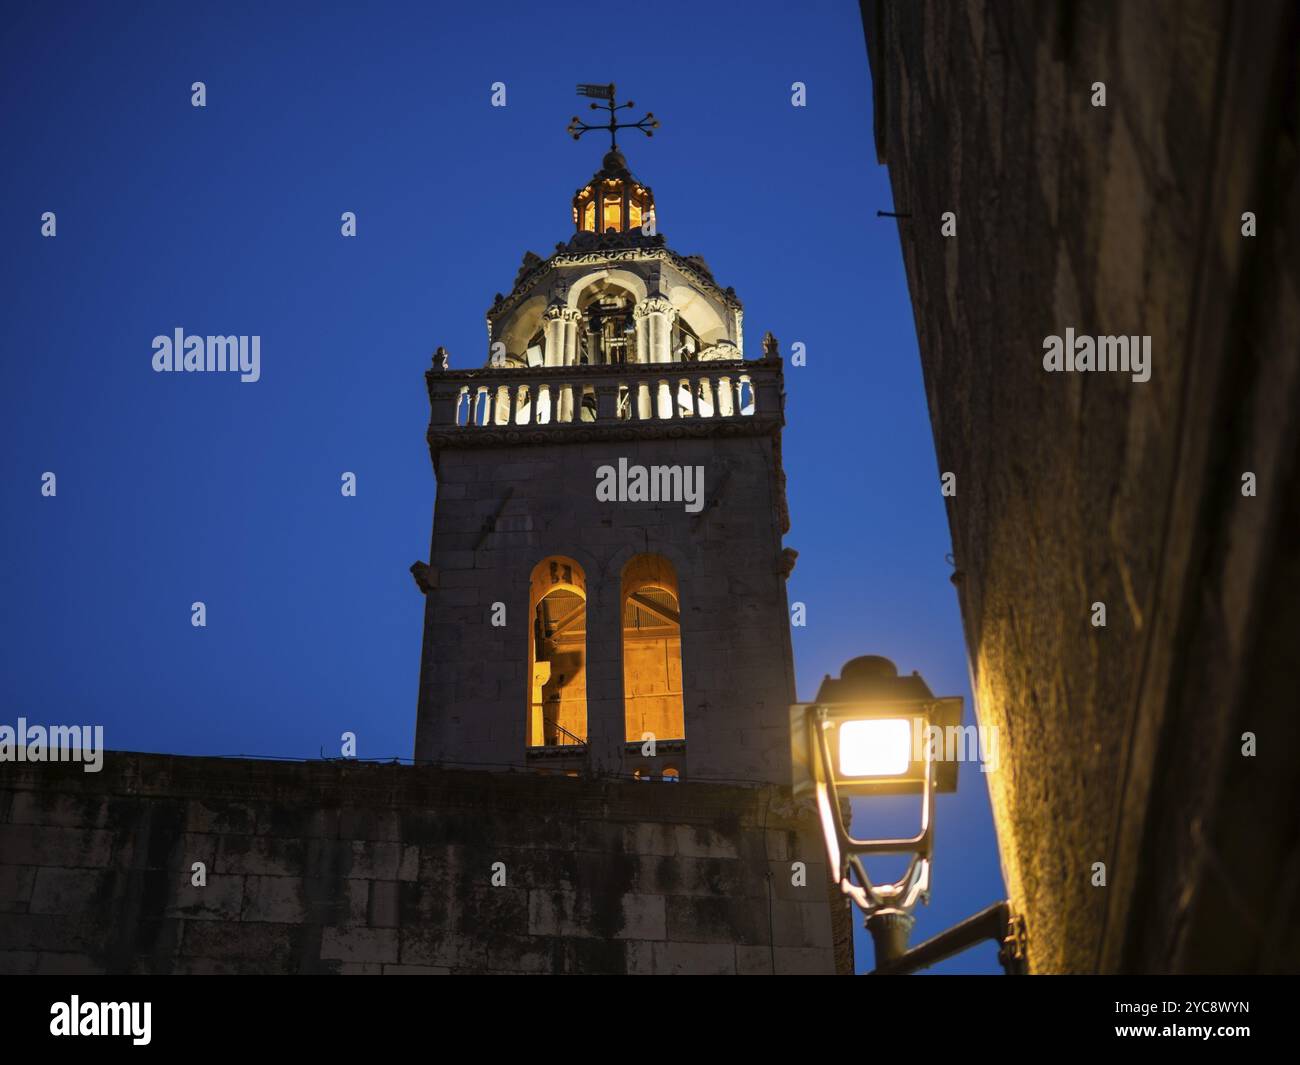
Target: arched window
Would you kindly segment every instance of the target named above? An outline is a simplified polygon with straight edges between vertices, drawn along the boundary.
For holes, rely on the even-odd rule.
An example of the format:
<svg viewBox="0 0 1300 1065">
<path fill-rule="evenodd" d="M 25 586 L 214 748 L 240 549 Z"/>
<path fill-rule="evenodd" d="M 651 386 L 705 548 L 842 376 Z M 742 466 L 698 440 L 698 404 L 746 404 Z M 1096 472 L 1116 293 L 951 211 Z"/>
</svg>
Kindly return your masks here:
<svg viewBox="0 0 1300 1065">
<path fill-rule="evenodd" d="M 659 555 L 647 554 L 632 558 L 623 569 L 621 593 L 626 740 L 641 743 L 646 733 L 652 734 L 657 742 L 685 739 L 684 722 L 679 585 L 672 564 Z"/>
<path fill-rule="evenodd" d="M 623 209 L 624 191 L 621 182 L 608 178 L 602 191 L 602 231 L 610 231 L 621 232 L 626 228 L 623 223 Z"/>
<path fill-rule="evenodd" d="M 582 568 L 571 559 L 555 556 L 542 561 L 533 570 L 530 581 L 529 690 L 527 710 L 527 740 L 529 747 L 585 745 L 587 736 L 586 679 L 586 582 Z"/>
<path fill-rule="evenodd" d="M 636 363 L 638 359 L 636 344 L 636 328 L 633 315 L 636 299 L 635 295 L 616 283 L 606 280 L 594 284 L 584 290 L 577 308 L 582 312 L 584 325 L 580 343 L 582 349 L 579 361 L 594 365 Z"/>
</svg>

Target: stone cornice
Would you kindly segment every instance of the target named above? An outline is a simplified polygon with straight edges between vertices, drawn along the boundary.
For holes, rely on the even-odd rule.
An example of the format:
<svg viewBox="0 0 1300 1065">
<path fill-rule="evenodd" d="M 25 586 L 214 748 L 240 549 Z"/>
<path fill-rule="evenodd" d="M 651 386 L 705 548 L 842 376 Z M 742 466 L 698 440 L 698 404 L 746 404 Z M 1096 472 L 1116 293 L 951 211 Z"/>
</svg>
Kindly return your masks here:
<svg viewBox="0 0 1300 1065">
<path fill-rule="evenodd" d="M 431 456 L 436 464 L 438 454 L 445 449 L 484 448 L 625 441 L 724 438 L 771 435 L 778 437 L 784 424 L 783 414 L 754 415 L 723 418 L 685 419 L 664 421 L 562 424 L 549 426 L 480 426 L 451 428 L 430 426 L 427 435 Z"/>
<path fill-rule="evenodd" d="M 496 318 L 513 310 L 532 289 L 538 279 L 550 270 L 561 267 L 635 261 L 666 260 L 690 280 L 715 292 L 730 309 L 741 310 L 744 306 L 735 294 L 719 285 L 712 277 L 701 271 L 680 254 L 661 244 L 657 246 L 595 247 L 589 250 L 567 250 L 556 253 L 534 266 L 516 282 L 510 294 L 487 311 L 489 327 Z"/>
<path fill-rule="evenodd" d="M 673 376 L 699 374 L 714 376 L 731 370 L 742 373 L 783 374 L 783 361 L 778 357 L 754 360 L 736 359 L 689 363 L 684 362 L 521 367 L 485 367 L 451 370 L 426 370 L 425 375 L 431 400 L 454 395 L 460 386 L 471 383 L 525 383 L 535 380 L 544 380 L 548 383 L 577 384 L 584 380 L 617 377 L 632 379 L 648 378 L 663 375 Z"/>
</svg>

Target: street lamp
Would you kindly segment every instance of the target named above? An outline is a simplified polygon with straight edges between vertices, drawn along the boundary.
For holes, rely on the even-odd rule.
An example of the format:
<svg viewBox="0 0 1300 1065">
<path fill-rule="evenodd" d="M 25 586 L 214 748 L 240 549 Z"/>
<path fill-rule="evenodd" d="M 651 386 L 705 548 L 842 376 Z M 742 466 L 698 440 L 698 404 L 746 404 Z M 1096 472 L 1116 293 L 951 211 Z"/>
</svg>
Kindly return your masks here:
<svg viewBox="0 0 1300 1065">
<path fill-rule="evenodd" d="M 956 791 L 958 764 L 950 738 L 961 724 L 962 698 L 935 697 L 919 673 L 900 678 L 892 661 L 878 656 L 863 656 L 846 663 L 838 680 L 826 676 L 813 703 L 791 706 L 791 738 L 794 795 L 816 799 L 830 868 L 843 893 L 862 910 L 876 953 L 876 972 L 911 972 L 990 937 L 1003 942 L 1004 967 L 1011 971 L 1023 960 L 1022 943 L 1004 901 L 911 951 L 907 947 L 917 902 L 928 902 L 933 853 L 934 793 Z M 920 828 L 914 836 L 900 838 L 858 839 L 850 833 L 845 814 L 851 796 L 919 794 L 921 798 Z M 904 854 L 912 857 L 903 876 L 893 884 L 873 885 L 861 860 L 868 854 Z"/>
</svg>

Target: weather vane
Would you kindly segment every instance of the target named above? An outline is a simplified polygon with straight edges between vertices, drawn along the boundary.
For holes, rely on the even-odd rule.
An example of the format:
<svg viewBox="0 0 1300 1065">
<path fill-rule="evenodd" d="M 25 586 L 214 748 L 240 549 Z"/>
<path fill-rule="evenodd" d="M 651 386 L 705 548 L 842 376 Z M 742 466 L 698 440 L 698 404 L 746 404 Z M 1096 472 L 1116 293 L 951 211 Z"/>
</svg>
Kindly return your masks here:
<svg viewBox="0 0 1300 1065">
<path fill-rule="evenodd" d="M 586 132 L 597 130 L 608 130 L 611 137 L 611 150 L 617 149 L 616 134 L 617 129 L 639 129 L 648 136 L 653 136 L 653 130 L 661 125 L 650 111 L 636 123 L 617 123 L 617 111 L 626 108 L 632 108 L 636 105 L 631 101 L 621 104 L 616 103 L 616 87 L 613 82 L 607 85 L 589 84 L 577 84 L 577 95 L 607 101 L 603 103 L 594 102 L 589 106 L 594 110 L 605 109 L 609 114 L 610 122 L 605 125 L 589 125 L 575 115 L 567 129 L 576 141 Z"/>
</svg>

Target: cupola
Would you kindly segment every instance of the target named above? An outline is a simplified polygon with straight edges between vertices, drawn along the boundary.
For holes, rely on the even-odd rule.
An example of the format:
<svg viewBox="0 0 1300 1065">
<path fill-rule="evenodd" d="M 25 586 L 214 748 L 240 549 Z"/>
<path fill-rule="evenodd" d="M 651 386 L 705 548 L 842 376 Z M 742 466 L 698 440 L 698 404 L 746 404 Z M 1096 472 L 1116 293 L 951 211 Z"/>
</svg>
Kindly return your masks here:
<svg viewBox="0 0 1300 1065">
<path fill-rule="evenodd" d="M 654 216 L 654 201 L 651 189 L 637 181 L 630 172 L 624 157 L 618 148 L 614 147 L 605 156 L 601 168 L 573 197 L 573 218 L 576 231 L 600 234 L 611 232 L 621 233 L 641 228 Z"/>
</svg>

